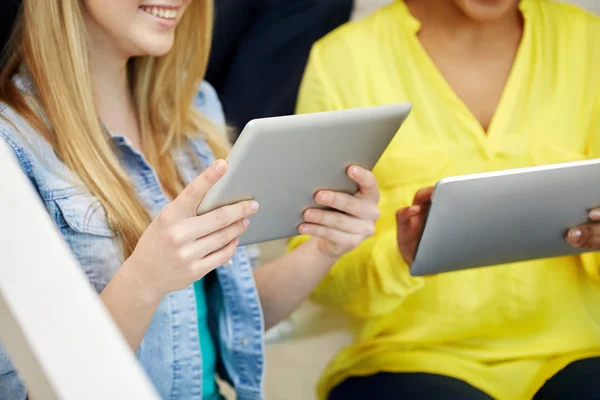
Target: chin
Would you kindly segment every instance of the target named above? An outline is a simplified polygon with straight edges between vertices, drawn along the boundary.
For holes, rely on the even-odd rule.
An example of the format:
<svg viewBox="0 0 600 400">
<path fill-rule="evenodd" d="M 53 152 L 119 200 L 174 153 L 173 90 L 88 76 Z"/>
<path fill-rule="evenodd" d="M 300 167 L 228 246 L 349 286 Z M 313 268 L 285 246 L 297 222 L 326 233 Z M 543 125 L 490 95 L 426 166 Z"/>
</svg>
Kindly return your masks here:
<svg viewBox="0 0 600 400">
<path fill-rule="evenodd" d="M 513 12 L 518 6 L 519 0 L 454 0 L 462 11 L 470 18 L 474 20 L 483 22 L 496 20 L 504 17 L 509 13 Z"/>
<path fill-rule="evenodd" d="M 158 40 L 146 41 L 142 44 L 141 42 L 138 48 L 140 49 L 139 56 L 144 56 L 146 55 L 155 57 L 159 57 L 163 56 L 167 54 L 172 50 L 174 43 L 174 36 L 169 38 L 156 38 Z"/>
</svg>

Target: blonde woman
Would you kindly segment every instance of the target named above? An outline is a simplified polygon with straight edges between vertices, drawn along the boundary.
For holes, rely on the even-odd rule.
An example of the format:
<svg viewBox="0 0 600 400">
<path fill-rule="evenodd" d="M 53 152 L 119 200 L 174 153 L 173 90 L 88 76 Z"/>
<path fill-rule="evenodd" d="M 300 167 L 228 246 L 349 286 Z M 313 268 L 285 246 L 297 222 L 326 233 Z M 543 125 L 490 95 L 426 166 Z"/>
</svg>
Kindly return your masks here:
<svg viewBox="0 0 600 400">
<path fill-rule="evenodd" d="M 212 156 L 224 157 L 229 149 L 217 127 L 197 110 L 208 110 L 218 124 L 223 120 L 213 92 L 207 85 L 197 94 L 205 70 L 211 37 L 212 3 L 207 0 L 24 0 L 0 78 L 0 136 L 11 148 L 73 252 L 163 398 L 176 399 L 215 399 L 220 397 L 215 381 L 216 370 L 235 387 L 239 399 L 262 399 L 263 353 L 263 330 L 278 322 L 298 306 L 337 259 L 372 234 L 377 214 L 378 188 L 372 173 L 352 166 L 348 173 L 361 187 L 356 197 L 327 191 L 316 194 L 318 202 L 339 211 L 308 210 L 300 230 L 319 237 L 279 260 L 254 270 L 247 250 L 237 247 L 237 238 L 248 226 L 247 217 L 256 212 L 259 205 L 253 202 L 241 202 L 198 217 L 193 212 L 209 188 L 226 172 L 227 163 Z M 4 353 L 0 351 L 0 398 L 23 399 L 27 393 Z"/>
</svg>

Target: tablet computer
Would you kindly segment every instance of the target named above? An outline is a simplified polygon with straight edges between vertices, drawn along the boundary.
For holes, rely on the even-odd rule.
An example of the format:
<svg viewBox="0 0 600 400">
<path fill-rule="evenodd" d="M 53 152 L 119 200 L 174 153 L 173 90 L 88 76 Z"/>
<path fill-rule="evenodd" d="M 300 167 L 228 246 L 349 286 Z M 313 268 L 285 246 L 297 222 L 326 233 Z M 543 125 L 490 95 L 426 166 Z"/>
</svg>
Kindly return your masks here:
<svg viewBox="0 0 600 400">
<path fill-rule="evenodd" d="M 318 207 L 313 198 L 317 191 L 325 189 L 355 194 L 358 186 L 347 176 L 346 171 L 351 164 L 371 170 L 396 134 L 411 110 L 411 105 L 406 103 L 319 113 L 259 119 L 249 122 L 234 145 L 228 157 L 228 173 L 211 188 L 197 209 L 197 214 L 203 214 L 219 207 L 250 199 L 259 201 L 260 211 L 251 217 L 248 230 L 239 237 L 241 246 L 290 237 L 298 235 L 298 227 L 303 221 L 302 214 L 308 208 Z"/>
<path fill-rule="evenodd" d="M 571 247 L 565 240 L 567 230 L 589 221 L 589 210 L 600 206 L 600 159 L 582 161 L 447 178 L 440 181 L 436 185 L 422 235 L 420 239 L 410 271 L 413 276 L 422 276 L 473 268 L 498 265 L 536 259 L 579 254 L 586 251 Z"/>
</svg>

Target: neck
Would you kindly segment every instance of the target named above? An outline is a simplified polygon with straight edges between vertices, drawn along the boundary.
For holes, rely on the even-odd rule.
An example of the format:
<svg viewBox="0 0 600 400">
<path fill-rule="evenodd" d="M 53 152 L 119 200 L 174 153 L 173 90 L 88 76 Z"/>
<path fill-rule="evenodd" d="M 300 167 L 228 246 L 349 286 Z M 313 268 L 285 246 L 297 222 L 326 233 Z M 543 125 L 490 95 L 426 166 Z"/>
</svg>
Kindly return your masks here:
<svg viewBox="0 0 600 400">
<path fill-rule="evenodd" d="M 135 144 L 139 143 L 139 137 L 135 109 L 128 78 L 128 58 L 119 54 L 108 46 L 98 43 L 91 43 L 89 58 L 92 82 L 98 116 L 111 132 L 117 132 L 126 136 Z"/>
<path fill-rule="evenodd" d="M 522 27 L 522 17 L 516 2 L 514 9 L 503 16 L 494 20 L 478 21 L 471 18 L 466 14 L 451 0 L 404 0 L 412 15 L 420 21 L 423 28 L 443 39 L 457 40 L 477 44 L 484 43 L 489 44 L 507 36 L 507 32 L 521 31 Z"/>
</svg>

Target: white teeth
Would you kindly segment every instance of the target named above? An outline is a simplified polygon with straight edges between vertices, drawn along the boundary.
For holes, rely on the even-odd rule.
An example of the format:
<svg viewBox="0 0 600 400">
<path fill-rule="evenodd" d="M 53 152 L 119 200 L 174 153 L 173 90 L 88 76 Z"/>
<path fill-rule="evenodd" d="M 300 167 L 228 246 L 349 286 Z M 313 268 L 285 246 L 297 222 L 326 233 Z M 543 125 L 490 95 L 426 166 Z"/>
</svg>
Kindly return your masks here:
<svg viewBox="0 0 600 400">
<path fill-rule="evenodd" d="M 176 10 L 160 8 L 161 7 L 142 7 L 142 10 L 154 16 L 166 19 L 176 19 L 177 17 L 177 12 Z"/>
</svg>

